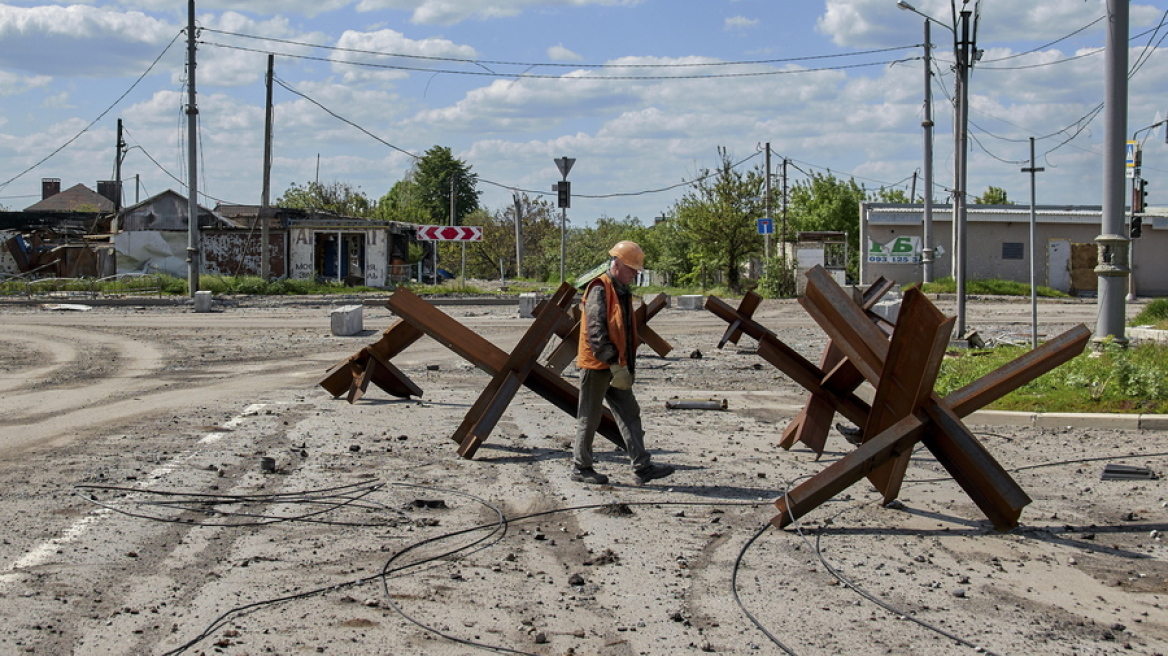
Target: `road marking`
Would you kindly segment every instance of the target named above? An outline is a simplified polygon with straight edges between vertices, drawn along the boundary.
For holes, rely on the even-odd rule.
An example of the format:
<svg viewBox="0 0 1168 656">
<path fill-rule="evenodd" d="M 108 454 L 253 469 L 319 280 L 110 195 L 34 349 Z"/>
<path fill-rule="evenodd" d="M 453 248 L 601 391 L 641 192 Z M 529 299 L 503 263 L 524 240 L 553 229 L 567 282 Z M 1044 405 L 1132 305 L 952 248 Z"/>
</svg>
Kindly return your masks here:
<svg viewBox="0 0 1168 656">
<path fill-rule="evenodd" d="M 4 590 L 9 584 L 19 580 L 25 576 L 25 570 L 45 564 L 64 546 L 76 541 L 83 536 L 100 521 L 109 517 L 114 512 L 107 508 L 98 508 L 75 522 L 59 536 L 48 540 L 31 549 L 20 558 L 0 569 L 0 591 Z M 149 473 L 137 487 L 144 489 L 199 454 L 196 449 Z M 222 427 L 230 430 L 238 426 L 247 418 L 257 414 L 268 404 L 260 403 L 247 406 L 240 414 L 226 422 Z M 228 435 L 228 432 L 214 431 L 201 438 L 197 444 L 212 444 L 221 440 Z"/>
</svg>

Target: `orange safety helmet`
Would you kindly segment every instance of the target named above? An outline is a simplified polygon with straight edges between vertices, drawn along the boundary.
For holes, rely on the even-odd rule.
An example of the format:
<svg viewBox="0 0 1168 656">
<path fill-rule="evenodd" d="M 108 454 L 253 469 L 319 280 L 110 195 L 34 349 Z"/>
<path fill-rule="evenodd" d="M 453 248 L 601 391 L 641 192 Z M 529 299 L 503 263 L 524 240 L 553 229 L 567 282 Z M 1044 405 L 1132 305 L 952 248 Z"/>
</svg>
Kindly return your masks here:
<svg viewBox="0 0 1168 656">
<path fill-rule="evenodd" d="M 617 259 L 623 264 L 638 271 L 644 271 L 644 261 L 645 257 L 642 248 L 636 243 L 628 240 L 619 242 L 610 249 L 609 254 Z"/>
</svg>

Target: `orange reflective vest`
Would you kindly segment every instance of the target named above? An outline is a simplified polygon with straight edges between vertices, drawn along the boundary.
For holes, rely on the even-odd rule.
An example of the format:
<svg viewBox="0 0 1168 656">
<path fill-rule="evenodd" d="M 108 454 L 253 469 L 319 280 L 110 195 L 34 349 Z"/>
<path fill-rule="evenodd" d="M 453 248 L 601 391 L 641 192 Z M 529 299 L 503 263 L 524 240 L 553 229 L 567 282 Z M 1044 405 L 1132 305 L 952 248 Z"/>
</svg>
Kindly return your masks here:
<svg viewBox="0 0 1168 656">
<path fill-rule="evenodd" d="M 617 349 L 620 365 L 628 366 L 629 361 L 628 352 L 629 336 L 626 330 L 626 323 L 623 310 L 612 281 L 607 272 L 590 282 L 585 291 L 581 306 L 582 311 L 589 293 L 595 285 L 603 284 L 605 292 L 605 300 L 609 338 Z M 579 340 L 577 363 L 578 368 L 598 370 L 611 368 L 609 364 L 596 358 L 587 335 L 587 317 L 583 314 Z M 636 322 L 629 322 L 632 333 L 631 343 L 637 344 Z"/>
</svg>

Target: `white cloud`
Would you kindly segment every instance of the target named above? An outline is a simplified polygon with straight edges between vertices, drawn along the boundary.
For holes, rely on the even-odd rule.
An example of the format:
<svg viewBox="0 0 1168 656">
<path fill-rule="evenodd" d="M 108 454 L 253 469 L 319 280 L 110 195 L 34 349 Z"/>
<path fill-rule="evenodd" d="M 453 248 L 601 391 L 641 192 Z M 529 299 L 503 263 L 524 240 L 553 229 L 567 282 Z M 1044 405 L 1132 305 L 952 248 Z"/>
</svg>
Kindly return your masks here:
<svg viewBox="0 0 1168 656">
<path fill-rule="evenodd" d="M 424 72 L 428 69 L 449 68 L 461 68 L 467 65 L 452 60 L 469 60 L 478 57 L 474 47 L 458 44 L 442 38 L 410 39 L 395 30 L 383 29 L 370 32 L 346 30 L 338 40 L 336 46 L 350 51 L 334 51 L 329 58 L 336 62 L 332 69 L 343 74 L 345 83 L 376 82 L 384 83 L 407 77 L 414 71 Z M 355 66 L 338 62 L 360 62 L 370 66 Z"/>
<path fill-rule="evenodd" d="M 119 12 L 80 5 L 63 6 L 49 5 L 26 8 L 0 5 L 0 41 L 5 45 L 0 51 L 0 66 L 39 74 L 108 77 L 142 72 L 143 61 L 148 62 L 158 55 L 160 47 L 171 41 L 179 31 L 179 26 L 136 12 Z M 77 52 L 85 52 L 85 57 L 78 57 Z"/>
<path fill-rule="evenodd" d="M 746 29 L 758 25 L 759 21 L 756 19 L 751 19 L 741 16 L 727 17 L 724 22 L 724 29 L 729 31 Z"/>
<path fill-rule="evenodd" d="M 559 62 L 570 61 L 582 61 L 584 57 L 565 47 L 561 44 L 547 48 L 547 55 L 550 60 Z"/>
<path fill-rule="evenodd" d="M 451 25 L 469 19 L 483 20 L 516 16 L 527 10 L 551 6 L 584 7 L 589 5 L 610 6 L 631 6 L 639 4 L 644 0 L 358 0 L 356 7 L 359 11 L 374 11 L 386 9 L 408 10 L 412 12 L 411 23 L 423 24 Z"/>
<path fill-rule="evenodd" d="M 42 75 L 26 76 L 0 70 L 0 96 L 10 96 L 22 94 L 32 89 L 46 87 L 52 82 L 52 78 L 48 76 Z"/>
</svg>

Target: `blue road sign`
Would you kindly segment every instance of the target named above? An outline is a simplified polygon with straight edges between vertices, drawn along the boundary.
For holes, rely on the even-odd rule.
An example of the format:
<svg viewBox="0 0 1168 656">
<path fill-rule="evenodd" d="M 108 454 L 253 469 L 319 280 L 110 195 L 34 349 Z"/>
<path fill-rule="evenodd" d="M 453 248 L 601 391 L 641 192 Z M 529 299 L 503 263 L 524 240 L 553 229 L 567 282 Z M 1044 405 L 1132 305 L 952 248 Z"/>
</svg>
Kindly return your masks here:
<svg viewBox="0 0 1168 656">
<path fill-rule="evenodd" d="M 757 228 L 758 234 L 763 235 L 773 234 L 774 230 L 774 226 L 773 219 L 769 218 L 759 218 L 757 221 Z"/>
</svg>

